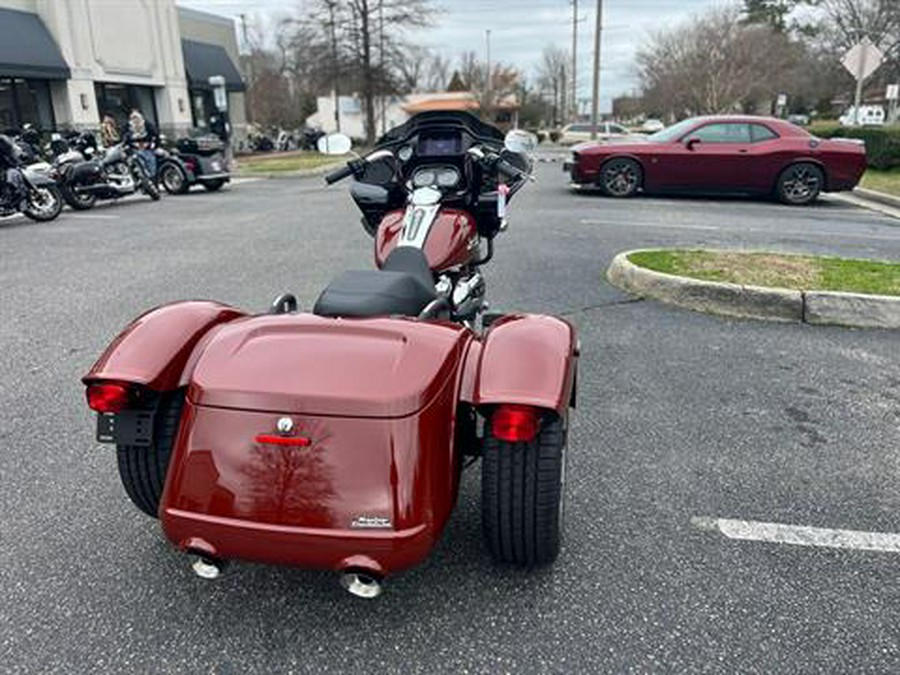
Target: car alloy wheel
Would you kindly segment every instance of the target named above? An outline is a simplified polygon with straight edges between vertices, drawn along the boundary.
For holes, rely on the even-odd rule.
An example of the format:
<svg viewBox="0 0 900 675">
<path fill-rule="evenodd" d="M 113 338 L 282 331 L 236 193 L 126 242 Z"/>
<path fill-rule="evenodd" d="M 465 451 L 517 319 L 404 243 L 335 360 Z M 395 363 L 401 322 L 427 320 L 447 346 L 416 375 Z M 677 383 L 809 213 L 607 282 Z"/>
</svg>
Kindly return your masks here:
<svg viewBox="0 0 900 675">
<path fill-rule="evenodd" d="M 817 196 L 821 188 L 821 176 L 819 170 L 808 165 L 800 164 L 789 168 L 782 182 L 782 193 L 786 201 L 798 204 L 807 203 Z"/>
<path fill-rule="evenodd" d="M 602 187 L 607 194 L 616 197 L 625 197 L 633 195 L 638 189 L 640 182 L 640 169 L 632 160 L 613 160 L 602 168 Z"/>
</svg>

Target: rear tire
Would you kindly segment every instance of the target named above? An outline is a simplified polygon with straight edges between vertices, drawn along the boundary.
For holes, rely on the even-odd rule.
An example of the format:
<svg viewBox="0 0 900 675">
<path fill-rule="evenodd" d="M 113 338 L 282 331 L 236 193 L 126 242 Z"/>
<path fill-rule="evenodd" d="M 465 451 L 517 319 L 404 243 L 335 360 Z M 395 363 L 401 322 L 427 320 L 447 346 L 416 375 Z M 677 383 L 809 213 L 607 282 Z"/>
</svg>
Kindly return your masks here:
<svg viewBox="0 0 900 675">
<path fill-rule="evenodd" d="M 614 158 L 602 165 L 600 170 L 599 187 L 606 196 L 618 198 L 626 198 L 634 196 L 642 185 L 643 179 L 643 172 L 641 167 L 636 161 L 626 158 Z"/>
<path fill-rule="evenodd" d="M 823 172 L 817 165 L 807 162 L 800 162 L 788 166 L 779 176 L 776 187 L 777 197 L 785 204 L 797 206 L 804 206 L 813 203 L 818 197 L 826 180 Z"/>
<path fill-rule="evenodd" d="M 65 201 L 72 209 L 81 211 L 93 208 L 96 202 L 96 194 L 92 193 L 79 193 L 72 187 L 64 187 L 62 190 Z"/>
<path fill-rule="evenodd" d="M 551 563 L 557 558 L 560 548 L 564 496 L 566 431 L 564 420 L 554 415 L 546 415 L 538 435 L 532 442 L 510 443 L 494 438 L 489 421 L 486 425 L 482 463 L 482 516 L 483 534 L 488 549 L 494 561 L 524 567 L 532 567 Z"/>
<path fill-rule="evenodd" d="M 215 192 L 221 189 L 225 184 L 225 180 L 218 179 L 202 183 L 203 187 L 210 192 Z"/>
<path fill-rule="evenodd" d="M 121 481 L 130 500 L 142 511 L 151 517 L 158 518 L 158 510 L 173 447 L 178 430 L 186 392 L 180 391 L 164 394 L 159 403 L 155 418 L 153 443 L 147 447 L 123 445 L 117 445 L 117 463 Z"/>
<path fill-rule="evenodd" d="M 173 195 L 183 194 L 188 192 L 189 186 L 187 177 L 180 167 L 173 164 L 165 164 L 160 173 L 160 181 L 167 193 Z"/>
</svg>

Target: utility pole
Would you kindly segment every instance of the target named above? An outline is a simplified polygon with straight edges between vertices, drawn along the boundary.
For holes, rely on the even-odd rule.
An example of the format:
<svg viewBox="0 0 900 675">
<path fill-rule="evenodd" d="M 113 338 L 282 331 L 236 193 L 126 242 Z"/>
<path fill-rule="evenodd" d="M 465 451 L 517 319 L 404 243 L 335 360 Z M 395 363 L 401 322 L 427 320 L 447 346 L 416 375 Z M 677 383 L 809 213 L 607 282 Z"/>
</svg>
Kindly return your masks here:
<svg viewBox="0 0 900 675">
<path fill-rule="evenodd" d="M 486 29 L 486 51 L 487 65 L 485 83 L 485 101 L 484 105 L 485 109 L 483 112 L 488 116 L 486 120 L 490 121 L 491 117 L 490 113 L 491 103 L 491 91 L 492 87 L 491 66 L 491 29 Z"/>
<path fill-rule="evenodd" d="M 593 95 L 591 121 L 592 126 L 591 135 L 591 140 L 596 140 L 599 123 L 600 87 L 601 43 L 603 4 L 603 0 L 597 0 L 596 20 L 594 40 L 594 61 L 593 84 Z"/>
<path fill-rule="evenodd" d="M 334 117 L 336 126 L 336 132 L 340 133 L 341 129 L 340 116 L 340 99 L 338 86 L 339 80 L 339 72 L 335 14 L 336 0 L 328 0 L 327 4 L 329 13 L 329 19 L 330 35 L 332 44 L 333 72 Z"/>
<path fill-rule="evenodd" d="M 384 0 L 379 0 L 379 19 L 380 41 L 380 53 L 379 57 L 380 63 L 380 85 L 381 95 L 380 99 L 381 127 L 381 134 L 384 135 L 386 131 L 386 103 L 385 90 L 386 76 L 385 51 L 384 14 Z"/>
<path fill-rule="evenodd" d="M 571 121 L 577 121 L 578 110 L 577 95 L 577 60 L 578 38 L 578 0 L 573 0 L 573 26 L 572 49 L 572 70 L 571 95 L 572 117 Z"/>
</svg>

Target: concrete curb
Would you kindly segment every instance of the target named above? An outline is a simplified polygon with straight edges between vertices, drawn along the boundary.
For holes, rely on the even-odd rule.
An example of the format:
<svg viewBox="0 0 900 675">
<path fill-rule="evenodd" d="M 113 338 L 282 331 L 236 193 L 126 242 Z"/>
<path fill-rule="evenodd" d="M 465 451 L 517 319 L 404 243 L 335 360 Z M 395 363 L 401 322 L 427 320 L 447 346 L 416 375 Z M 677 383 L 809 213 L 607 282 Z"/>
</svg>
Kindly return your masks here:
<svg viewBox="0 0 900 675">
<path fill-rule="evenodd" d="M 900 198 L 892 195 L 881 192 L 860 187 L 858 187 L 853 190 L 853 194 L 863 199 L 865 199 L 896 208 L 900 209 Z"/>
<path fill-rule="evenodd" d="M 344 160 L 309 169 L 286 172 L 273 172 L 269 173 L 245 171 L 239 171 L 235 173 L 235 176 L 243 178 L 284 179 L 291 179 L 321 176 L 345 164 L 347 160 Z"/>
<path fill-rule="evenodd" d="M 801 291 L 698 280 L 658 272 L 637 266 L 629 260 L 629 256 L 642 250 L 634 250 L 617 254 L 606 273 L 610 283 L 632 294 L 701 312 L 734 317 L 783 322 L 801 322 L 816 325 L 836 325 L 850 327 L 900 329 L 900 297 L 881 296 L 823 291 Z"/>
</svg>

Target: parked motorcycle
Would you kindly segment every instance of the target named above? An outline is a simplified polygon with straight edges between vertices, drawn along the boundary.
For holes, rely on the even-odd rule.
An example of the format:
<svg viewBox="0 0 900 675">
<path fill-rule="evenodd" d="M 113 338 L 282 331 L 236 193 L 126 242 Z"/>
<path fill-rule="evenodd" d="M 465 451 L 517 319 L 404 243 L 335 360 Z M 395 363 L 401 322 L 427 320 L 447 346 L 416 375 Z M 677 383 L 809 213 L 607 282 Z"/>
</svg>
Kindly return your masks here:
<svg viewBox="0 0 900 675">
<path fill-rule="evenodd" d="M 0 135 L 0 145 L 3 149 L 4 161 L 0 163 L 0 217 L 10 216 L 20 212 L 32 220 L 40 222 L 50 221 L 56 218 L 62 210 L 63 200 L 59 187 L 50 176 L 23 166 L 21 153 L 11 138 Z"/>
<path fill-rule="evenodd" d="M 167 304 L 141 316 L 114 340 L 84 378 L 89 406 L 98 413 L 97 440 L 117 445 L 119 473 L 126 492 L 138 508 L 161 519 L 165 534 L 176 547 L 192 555 L 194 573 L 205 579 L 217 578 L 230 558 L 338 571 L 343 587 L 360 598 L 379 596 L 384 576 L 423 562 L 438 540 L 453 510 L 464 466 L 482 459 L 482 524 L 487 548 L 497 561 L 527 567 L 550 564 L 560 550 L 569 408 L 574 407 L 579 350 L 574 328 L 561 318 L 516 313 L 487 317 L 482 266 L 492 258 L 494 238 L 506 227 L 508 201 L 529 181 L 531 137 L 514 131 L 508 137 L 468 113 L 421 113 L 383 137 L 369 156 L 355 159 L 326 177 L 328 184 L 354 176 L 351 192 L 375 238 L 376 270 L 345 272 L 326 286 L 311 312 L 300 313 L 293 295 L 280 295 L 266 314 L 253 315 L 212 301 Z M 348 137 L 322 138 L 322 148 L 339 155 L 351 150 Z"/>
<path fill-rule="evenodd" d="M 136 151 L 123 144 L 115 145 L 104 152 L 98 151 L 94 135 L 85 132 L 76 139 L 68 150 L 57 157 L 54 164 L 66 203 L 76 210 L 86 210 L 92 208 L 98 200 L 118 199 L 135 193 L 139 188 L 154 201 L 159 199 L 159 192 L 143 163 L 138 158 Z"/>
<path fill-rule="evenodd" d="M 181 138 L 176 143 L 175 152 L 157 151 L 158 171 L 159 180 L 165 190 L 170 194 L 183 194 L 188 192 L 193 185 L 202 185 L 206 190 L 213 192 L 222 188 L 231 178 L 227 162 L 221 151 L 223 146 L 222 142 L 216 138 Z"/>
</svg>

